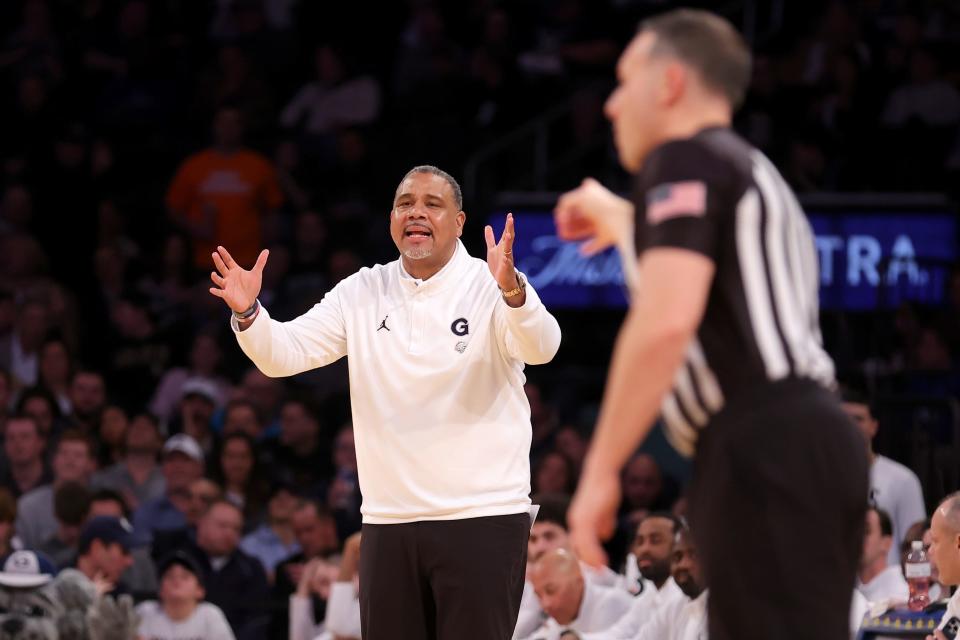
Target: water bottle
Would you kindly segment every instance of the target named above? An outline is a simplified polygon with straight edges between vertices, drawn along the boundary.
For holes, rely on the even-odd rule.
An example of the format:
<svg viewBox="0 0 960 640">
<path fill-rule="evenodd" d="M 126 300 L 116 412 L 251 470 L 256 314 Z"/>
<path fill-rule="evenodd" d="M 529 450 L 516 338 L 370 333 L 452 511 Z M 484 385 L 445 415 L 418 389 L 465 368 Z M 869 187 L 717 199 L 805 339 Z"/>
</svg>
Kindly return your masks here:
<svg viewBox="0 0 960 640">
<path fill-rule="evenodd" d="M 904 572 L 909 588 L 908 608 L 912 611 L 921 611 L 930 603 L 929 592 L 931 577 L 931 566 L 922 541 L 912 541 L 911 549 L 906 558 Z"/>
</svg>

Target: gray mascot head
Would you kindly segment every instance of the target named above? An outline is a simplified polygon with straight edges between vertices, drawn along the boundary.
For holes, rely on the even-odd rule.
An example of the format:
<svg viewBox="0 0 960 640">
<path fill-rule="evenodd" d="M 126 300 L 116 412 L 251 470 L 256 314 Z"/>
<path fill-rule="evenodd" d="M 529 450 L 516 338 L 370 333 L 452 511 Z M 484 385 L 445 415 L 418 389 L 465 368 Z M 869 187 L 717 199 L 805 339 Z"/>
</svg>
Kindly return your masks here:
<svg viewBox="0 0 960 640">
<path fill-rule="evenodd" d="M 31 551 L 15 551 L 6 558 L 0 572 L 0 640 L 109 640 L 134 638 L 137 620 L 129 596 L 116 603 L 112 598 L 99 596 L 94 585 L 85 575 L 74 569 L 66 569 L 55 575 L 55 568 L 42 556 Z"/>
<path fill-rule="evenodd" d="M 67 570 L 54 578 L 55 569 L 50 562 L 32 551 L 16 551 L 7 558 L 0 573 L 0 640 L 88 640 L 86 615 L 97 597 L 93 584 L 77 571 Z"/>
</svg>

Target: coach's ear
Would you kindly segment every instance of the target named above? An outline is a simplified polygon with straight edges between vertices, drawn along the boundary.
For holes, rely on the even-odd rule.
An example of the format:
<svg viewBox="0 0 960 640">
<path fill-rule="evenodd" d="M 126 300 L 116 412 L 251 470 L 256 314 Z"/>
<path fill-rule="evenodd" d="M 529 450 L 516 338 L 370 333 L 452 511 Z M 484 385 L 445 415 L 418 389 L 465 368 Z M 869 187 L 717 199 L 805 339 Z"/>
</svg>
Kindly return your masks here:
<svg viewBox="0 0 960 640">
<path fill-rule="evenodd" d="M 456 214 L 457 234 L 458 238 L 462 236 L 463 229 L 466 219 L 466 213 L 461 210 Z"/>
</svg>

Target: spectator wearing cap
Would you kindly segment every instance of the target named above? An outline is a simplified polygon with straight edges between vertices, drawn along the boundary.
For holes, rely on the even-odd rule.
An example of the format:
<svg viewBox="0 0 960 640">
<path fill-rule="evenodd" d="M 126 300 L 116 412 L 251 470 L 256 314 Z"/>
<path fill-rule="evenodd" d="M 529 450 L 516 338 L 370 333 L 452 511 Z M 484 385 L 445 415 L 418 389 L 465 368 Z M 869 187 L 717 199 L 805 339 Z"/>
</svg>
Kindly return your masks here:
<svg viewBox="0 0 960 640">
<path fill-rule="evenodd" d="M 142 412 L 132 420 L 125 434 L 123 458 L 115 464 L 94 474 L 90 482 L 94 489 L 106 488 L 119 492 L 126 499 L 128 508 L 135 509 L 140 505 L 163 497 L 165 490 L 165 478 L 156 458 L 163 445 L 159 425 L 152 415 Z"/>
<path fill-rule="evenodd" d="M 52 481 L 52 475 L 44 460 L 46 442 L 41 433 L 37 421 L 31 416 L 20 414 L 7 419 L 4 432 L 3 445 L 6 456 L 6 468 L 0 477 L 0 485 L 10 491 L 13 496 L 17 498 L 35 488 L 46 484 Z"/>
<path fill-rule="evenodd" d="M 91 494 L 85 485 L 77 482 L 66 482 L 56 488 L 54 495 L 54 512 L 58 526 L 54 534 L 36 546 L 36 550 L 46 555 L 58 567 L 71 566 L 75 563 L 81 530 L 88 516 L 91 498 Z"/>
<path fill-rule="evenodd" d="M 203 580 L 208 600 L 222 609 L 238 640 L 260 640 L 265 637 L 268 620 L 266 609 L 268 590 L 266 575 L 260 561 L 240 550 L 239 545 L 243 522 L 242 512 L 232 502 L 222 499 L 212 504 L 197 524 L 196 543 L 188 548 L 203 570 Z"/>
<path fill-rule="evenodd" d="M 190 379 L 183 386 L 183 394 L 179 401 L 177 414 L 172 416 L 168 422 L 168 431 L 172 433 L 184 433 L 194 438 L 200 444 L 206 456 L 210 456 L 216 447 L 216 437 L 211 428 L 213 418 L 218 404 L 217 389 L 208 381 L 200 379 Z"/>
<path fill-rule="evenodd" d="M 121 574 L 121 581 L 130 591 L 137 602 L 156 596 L 158 585 L 157 571 L 150 547 L 139 545 L 131 549 L 132 564 Z M 88 518 L 107 516 L 123 520 L 127 519 L 130 514 L 122 494 L 108 489 L 100 489 L 92 493 L 88 513 Z"/>
<path fill-rule="evenodd" d="M 294 487 L 287 483 L 277 482 L 272 488 L 267 505 L 267 521 L 243 538 L 240 545 L 241 549 L 262 562 L 270 583 L 274 583 L 276 566 L 283 560 L 300 552 L 300 547 L 296 539 L 292 522 L 293 514 L 297 507 L 298 500 Z"/>
<path fill-rule="evenodd" d="M 162 560 L 159 568 L 160 578 L 159 601 L 149 601 L 141 603 L 136 610 L 140 618 L 138 633 L 141 638 L 161 638 L 165 640 L 192 640 L 201 638 L 205 640 L 235 640 L 234 634 L 221 609 L 214 604 L 204 601 L 206 594 L 203 584 L 203 573 L 194 559 L 181 551 L 169 555 Z"/>
<path fill-rule="evenodd" d="M 211 400 L 217 409 L 224 405 L 232 389 L 229 381 L 218 373 L 218 368 L 222 359 L 222 351 L 216 337 L 209 333 L 198 333 L 193 340 L 189 356 L 189 367 L 175 367 L 168 370 L 162 377 L 150 404 L 150 411 L 165 423 L 173 418 L 182 399 L 193 393 L 199 393 Z"/>
<path fill-rule="evenodd" d="M 57 443 L 52 462 L 53 472 L 53 482 L 39 487 L 25 494 L 19 500 L 18 505 L 17 532 L 26 548 L 35 548 L 55 535 L 59 526 L 54 511 L 54 496 L 56 489 L 67 483 L 74 482 L 87 486 L 96 465 L 93 440 L 75 429 L 63 433 Z"/>
<path fill-rule="evenodd" d="M 122 574 L 134 563 L 130 552 L 134 546 L 133 530 L 127 520 L 108 516 L 98 516 L 90 519 L 84 526 L 79 537 L 76 568 L 91 580 L 105 581 L 111 586 L 110 593 L 116 595 L 127 591 L 128 587 L 120 582 Z"/>
<path fill-rule="evenodd" d="M 188 507 L 189 497 L 188 490 L 191 483 L 203 475 L 204 465 L 204 456 L 199 444 L 187 434 L 178 434 L 168 439 L 162 450 L 162 470 L 165 481 L 165 494 L 161 497 L 141 504 L 134 513 L 134 525 L 138 538 L 150 541 L 156 531 L 179 529 L 188 525 L 184 514 Z"/>
</svg>

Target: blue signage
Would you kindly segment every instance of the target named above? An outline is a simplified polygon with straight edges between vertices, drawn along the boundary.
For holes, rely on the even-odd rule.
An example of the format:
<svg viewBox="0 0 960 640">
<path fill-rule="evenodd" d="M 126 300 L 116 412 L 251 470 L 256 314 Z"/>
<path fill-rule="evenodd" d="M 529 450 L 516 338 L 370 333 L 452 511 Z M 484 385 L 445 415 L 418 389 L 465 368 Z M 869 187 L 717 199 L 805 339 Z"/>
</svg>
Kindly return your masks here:
<svg viewBox="0 0 960 640">
<path fill-rule="evenodd" d="M 958 260 L 957 218 L 949 212 L 886 213 L 840 212 L 825 213 L 811 210 L 808 216 L 814 229 L 820 265 L 821 305 L 824 309 L 864 310 L 895 307 L 905 300 L 934 305 L 942 302 L 951 265 Z M 552 215 L 542 209 L 514 211 L 516 234 L 514 251 L 517 267 L 525 273 L 547 305 L 566 308 L 625 307 L 627 299 L 619 255 L 613 250 L 588 258 L 579 254 L 579 244 L 562 242 L 556 235 Z M 489 219 L 499 238 L 505 214 L 498 213 Z"/>
<path fill-rule="evenodd" d="M 820 289 L 821 307 L 828 309 L 864 310 L 894 307 L 905 301 L 934 305 L 942 302 L 951 264 L 957 260 L 957 220 L 951 213 L 868 213 L 826 214 L 813 211 L 807 214 L 815 232 L 820 268 Z"/>
</svg>

